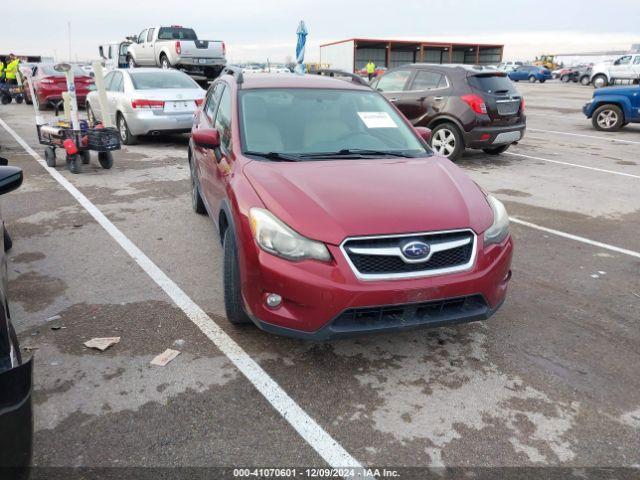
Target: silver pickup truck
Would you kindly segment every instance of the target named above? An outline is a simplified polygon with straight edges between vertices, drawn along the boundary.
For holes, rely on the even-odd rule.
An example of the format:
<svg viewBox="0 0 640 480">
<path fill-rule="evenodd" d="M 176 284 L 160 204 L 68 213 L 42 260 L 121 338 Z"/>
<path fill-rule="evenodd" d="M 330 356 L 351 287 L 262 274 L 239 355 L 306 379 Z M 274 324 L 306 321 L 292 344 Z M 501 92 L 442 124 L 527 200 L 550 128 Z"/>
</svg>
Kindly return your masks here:
<svg viewBox="0 0 640 480">
<path fill-rule="evenodd" d="M 218 76 L 226 64 L 226 52 L 224 41 L 199 40 L 193 29 L 179 26 L 152 26 L 142 31 L 138 36 L 135 42 L 128 47 L 127 61 L 130 68 L 150 66 L 151 67 L 174 68 L 182 70 L 191 75 L 205 77 L 210 80 Z"/>
</svg>

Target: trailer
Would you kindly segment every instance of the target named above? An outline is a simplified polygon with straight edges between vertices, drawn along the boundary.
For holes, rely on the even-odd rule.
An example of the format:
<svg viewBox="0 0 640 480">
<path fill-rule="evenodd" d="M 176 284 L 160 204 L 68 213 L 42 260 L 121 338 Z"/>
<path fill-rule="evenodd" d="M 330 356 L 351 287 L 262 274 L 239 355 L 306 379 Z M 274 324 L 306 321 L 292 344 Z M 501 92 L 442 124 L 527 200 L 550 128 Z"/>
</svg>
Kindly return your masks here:
<svg viewBox="0 0 640 480">
<path fill-rule="evenodd" d="M 320 45 L 320 64 L 325 65 L 331 69 L 336 69 L 354 73 L 359 73 L 370 60 L 378 67 L 393 68 L 404 64 L 422 62 L 444 64 L 452 63 L 486 65 L 497 65 L 502 61 L 504 45 L 447 42 L 435 42 L 424 40 L 418 41 L 352 38 Z"/>
</svg>

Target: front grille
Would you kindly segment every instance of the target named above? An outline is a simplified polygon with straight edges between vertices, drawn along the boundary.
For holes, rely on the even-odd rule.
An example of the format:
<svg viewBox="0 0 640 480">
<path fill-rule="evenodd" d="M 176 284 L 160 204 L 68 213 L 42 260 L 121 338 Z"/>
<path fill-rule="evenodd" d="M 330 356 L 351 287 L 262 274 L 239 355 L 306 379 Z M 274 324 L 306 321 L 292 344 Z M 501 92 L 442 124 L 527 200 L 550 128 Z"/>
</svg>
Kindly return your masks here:
<svg viewBox="0 0 640 480">
<path fill-rule="evenodd" d="M 513 115 L 517 114 L 520 108 L 521 103 L 520 99 L 516 99 L 512 100 L 497 100 L 497 110 L 499 114 L 504 116 Z"/>
<path fill-rule="evenodd" d="M 370 331 L 426 325 L 431 325 L 479 320 L 486 317 L 490 310 L 482 295 L 474 295 L 464 297 L 410 304 L 385 306 L 370 308 L 357 308 L 346 310 L 333 320 L 330 328 L 336 332 L 345 332 Z"/>
<path fill-rule="evenodd" d="M 470 231 L 459 231 L 430 234 L 426 233 L 407 236 L 349 239 L 343 243 L 342 248 L 357 276 L 366 279 L 377 279 L 419 276 L 460 271 L 469 267 L 472 262 L 475 249 L 475 234 Z M 425 242 L 429 246 L 432 253 L 422 261 L 412 261 L 402 254 L 402 247 L 413 241 Z"/>
</svg>

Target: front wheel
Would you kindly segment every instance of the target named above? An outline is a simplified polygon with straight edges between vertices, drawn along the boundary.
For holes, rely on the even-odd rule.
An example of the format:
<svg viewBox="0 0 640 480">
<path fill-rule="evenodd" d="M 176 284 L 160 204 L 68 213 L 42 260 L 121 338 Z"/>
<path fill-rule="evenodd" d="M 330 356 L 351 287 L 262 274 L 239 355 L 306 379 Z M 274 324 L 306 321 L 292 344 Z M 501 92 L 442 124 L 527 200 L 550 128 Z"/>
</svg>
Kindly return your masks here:
<svg viewBox="0 0 640 480">
<path fill-rule="evenodd" d="M 599 74 L 601 75 L 596 75 L 593 79 L 593 85 L 596 89 L 605 87 L 607 86 L 609 82 L 606 76 Z"/>
<path fill-rule="evenodd" d="M 108 151 L 104 152 L 99 152 L 98 155 L 98 160 L 100 164 L 103 169 L 111 169 L 113 165 L 113 157 L 112 152 Z"/>
<path fill-rule="evenodd" d="M 592 119 L 592 124 L 597 130 L 604 131 L 615 131 L 623 127 L 625 121 L 624 114 L 618 106 L 614 105 L 604 105 L 597 108 L 593 114 Z"/>
<path fill-rule="evenodd" d="M 80 155 L 76 154 L 72 155 L 67 155 L 67 161 L 68 167 L 70 172 L 74 174 L 79 174 L 81 171 L 81 162 Z"/>
<path fill-rule="evenodd" d="M 90 151 L 86 150 L 83 150 L 85 151 L 80 152 L 81 160 L 82 160 L 82 164 L 89 164 L 90 162 L 91 154 L 90 156 Z"/>
<path fill-rule="evenodd" d="M 452 161 L 458 160 L 464 151 L 464 141 L 458 127 L 452 123 L 444 123 L 437 126 L 433 129 L 432 136 L 431 145 L 434 151 Z"/>
<path fill-rule="evenodd" d="M 532 75 L 528 77 L 529 82 L 531 83 L 535 83 L 536 81 L 536 77 Z"/>
<path fill-rule="evenodd" d="M 127 58 L 127 62 L 128 68 L 133 69 L 137 67 L 135 60 L 134 61 L 133 57 L 130 56 L 128 57 Z"/>
<path fill-rule="evenodd" d="M 590 81 L 590 80 L 589 76 L 583 76 L 580 80 L 581 85 L 585 86 L 589 85 Z"/>
<path fill-rule="evenodd" d="M 56 156 L 54 147 L 48 146 L 45 149 L 45 160 L 48 167 L 52 167 L 52 168 L 56 166 Z"/>
<path fill-rule="evenodd" d="M 224 297 L 226 316 L 230 323 L 237 325 L 251 323 L 250 319 L 244 310 L 241 289 L 241 284 L 237 249 L 233 227 L 228 226 L 224 234 L 224 262 L 223 269 Z"/>
<path fill-rule="evenodd" d="M 133 145 L 138 142 L 136 136 L 132 135 L 130 131 L 126 121 L 123 115 L 119 114 L 117 117 L 117 121 L 118 131 L 120 136 L 121 142 L 125 145 Z"/>
<path fill-rule="evenodd" d="M 569 75 L 565 75 L 567 74 L 560 76 L 560 81 L 563 83 L 568 83 L 570 79 Z"/>
</svg>

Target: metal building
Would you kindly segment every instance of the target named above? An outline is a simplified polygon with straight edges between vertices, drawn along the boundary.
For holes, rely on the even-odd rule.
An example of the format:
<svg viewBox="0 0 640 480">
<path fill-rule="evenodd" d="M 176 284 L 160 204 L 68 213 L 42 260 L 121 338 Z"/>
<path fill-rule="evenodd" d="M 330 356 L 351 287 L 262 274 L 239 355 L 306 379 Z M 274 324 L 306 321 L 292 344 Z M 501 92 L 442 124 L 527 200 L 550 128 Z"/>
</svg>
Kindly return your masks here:
<svg viewBox="0 0 640 480">
<path fill-rule="evenodd" d="M 352 38 L 345 40 L 320 45 L 320 64 L 327 65 L 331 68 L 353 72 L 363 69 L 370 59 L 379 67 L 393 68 L 407 63 L 424 62 L 431 63 L 498 64 L 502 59 L 504 46 L 487 44 L 444 42 Z"/>
</svg>

